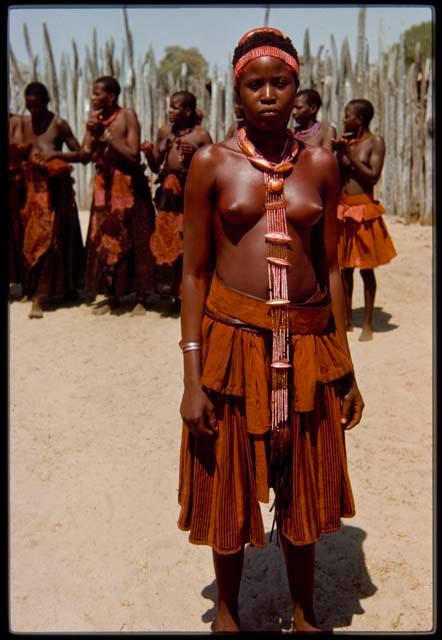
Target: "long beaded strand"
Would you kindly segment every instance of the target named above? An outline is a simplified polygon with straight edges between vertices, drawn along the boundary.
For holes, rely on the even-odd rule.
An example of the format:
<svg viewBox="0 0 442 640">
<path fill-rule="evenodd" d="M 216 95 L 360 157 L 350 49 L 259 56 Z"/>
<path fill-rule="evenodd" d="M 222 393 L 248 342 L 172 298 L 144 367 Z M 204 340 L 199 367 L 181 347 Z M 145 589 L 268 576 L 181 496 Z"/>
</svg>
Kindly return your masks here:
<svg viewBox="0 0 442 640">
<path fill-rule="evenodd" d="M 288 132 L 291 148 L 289 154 L 279 163 L 270 162 L 258 154 L 254 146 L 246 137 L 245 129 L 241 128 L 237 135 L 238 144 L 253 165 L 263 171 L 265 190 L 265 204 L 267 227 L 266 233 L 269 292 L 267 304 L 271 306 L 272 328 L 272 357 L 271 426 L 271 457 L 275 494 L 275 518 L 280 524 L 284 509 L 288 506 L 289 494 L 288 490 L 289 480 L 289 444 L 290 440 L 288 391 L 289 387 L 289 371 L 291 367 L 289 360 L 289 333 L 287 272 L 290 267 L 288 259 L 288 247 L 291 241 L 287 228 L 286 209 L 286 202 L 283 197 L 284 175 L 289 173 L 293 168 L 293 163 L 299 150 L 297 142 L 292 132 Z"/>
</svg>

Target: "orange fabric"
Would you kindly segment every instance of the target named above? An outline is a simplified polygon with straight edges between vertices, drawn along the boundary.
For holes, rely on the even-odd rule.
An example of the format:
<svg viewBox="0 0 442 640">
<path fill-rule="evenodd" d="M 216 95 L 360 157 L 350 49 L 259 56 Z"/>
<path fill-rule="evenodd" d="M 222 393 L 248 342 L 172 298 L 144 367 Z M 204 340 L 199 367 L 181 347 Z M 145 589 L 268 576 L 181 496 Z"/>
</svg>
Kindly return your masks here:
<svg viewBox="0 0 442 640">
<path fill-rule="evenodd" d="M 94 193 L 89 240 L 96 248 L 101 268 L 106 271 L 113 268 L 130 249 L 130 240 L 126 222 L 127 211 L 134 207 L 134 198 L 131 176 L 123 173 L 116 168 L 108 172 L 98 170 L 95 176 Z"/>
<path fill-rule="evenodd" d="M 45 167 L 29 162 L 24 162 L 22 166 L 24 178 L 26 185 L 26 199 L 21 214 L 24 229 L 23 252 L 28 267 L 33 267 L 48 250 L 53 242 L 55 213 L 52 201 L 49 180 L 53 177 L 49 170 L 48 162 Z M 70 164 L 64 163 L 62 173 L 70 170 Z"/>
<path fill-rule="evenodd" d="M 183 252 L 183 214 L 170 211 L 158 211 L 155 220 L 155 230 L 151 237 L 150 246 L 153 255 L 157 265 L 172 265 Z"/>
<path fill-rule="evenodd" d="M 339 220 L 343 220 L 345 218 L 351 218 L 357 222 L 369 220 L 379 217 L 385 212 L 385 209 L 381 203 L 372 199 L 369 195 L 362 193 L 364 194 L 348 195 L 342 194 L 338 205 L 337 216 Z"/>
<path fill-rule="evenodd" d="M 366 193 L 352 196 L 342 196 L 338 208 L 338 260 L 340 268 L 372 269 L 389 262 L 397 255 L 395 248 L 382 215 L 385 210 L 381 204 L 373 201 Z"/>
<path fill-rule="evenodd" d="M 182 194 L 182 189 L 181 184 L 178 178 L 174 173 L 169 173 L 165 178 L 161 188 L 170 190 L 173 194 L 178 195 Z"/>
<path fill-rule="evenodd" d="M 268 389 L 270 366 L 269 360 L 271 336 L 263 337 L 262 332 L 238 331 L 236 327 L 219 322 L 206 314 L 203 320 L 202 330 L 205 337 L 202 356 L 203 368 L 202 382 L 205 387 L 224 394 L 245 396 L 247 405 L 252 412 L 249 421 L 249 432 L 263 434 L 270 426 Z M 289 323 L 291 335 L 291 358 L 294 372 L 293 389 L 294 410 L 299 411 L 313 411 L 316 384 L 329 382 L 343 376 L 352 369 L 351 362 L 335 330 L 330 328 L 331 306 L 325 294 L 319 302 L 321 306 L 289 305 Z M 211 289 L 206 302 L 207 311 L 221 317 L 229 318 L 232 310 L 235 318 L 261 329 L 271 331 L 270 307 L 264 301 L 226 287 L 215 272 L 212 280 Z"/>
<path fill-rule="evenodd" d="M 175 206 L 180 202 L 180 198 L 183 193 L 183 188 L 178 177 L 175 173 L 171 172 L 165 175 L 162 181 L 160 189 L 164 196 L 157 205 L 158 208 L 155 223 L 155 230 L 151 236 L 150 245 L 153 256 L 157 265 L 173 265 L 183 252 L 183 215 L 182 211 L 176 211 L 174 206 L 168 208 L 173 201 Z M 182 201 L 179 206 L 182 208 Z"/>
<path fill-rule="evenodd" d="M 220 436 L 214 440 L 196 438 L 183 426 L 180 468 L 179 503 L 182 507 L 177 525 L 184 530 L 190 530 L 190 541 L 199 544 L 208 544 L 220 553 L 236 553 L 246 542 L 265 547 L 265 536 L 258 501 L 269 502 L 270 375 L 271 335 L 267 320 L 268 307 L 263 301 L 227 288 L 215 274 L 206 304 L 207 312 L 202 323 L 203 365 L 202 383 L 215 406 Z M 354 515 L 354 505 L 346 465 L 344 434 L 340 421 L 339 379 L 351 370 L 351 362 L 339 340 L 331 317 L 329 303 L 325 294 L 316 307 L 299 305 L 290 307 L 292 379 L 291 407 L 291 427 L 293 446 L 292 469 L 292 508 L 283 523 L 283 532 L 293 544 L 307 544 L 317 540 L 321 532 L 338 531 L 341 517 Z M 209 315 L 245 321 L 252 329 L 227 324 Z M 315 325 L 315 333 L 308 333 L 307 318 Z M 292 333 L 298 326 L 303 333 Z M 260 309 L 262 313 L 261 322 L 257 322 Z"/>
</svg>

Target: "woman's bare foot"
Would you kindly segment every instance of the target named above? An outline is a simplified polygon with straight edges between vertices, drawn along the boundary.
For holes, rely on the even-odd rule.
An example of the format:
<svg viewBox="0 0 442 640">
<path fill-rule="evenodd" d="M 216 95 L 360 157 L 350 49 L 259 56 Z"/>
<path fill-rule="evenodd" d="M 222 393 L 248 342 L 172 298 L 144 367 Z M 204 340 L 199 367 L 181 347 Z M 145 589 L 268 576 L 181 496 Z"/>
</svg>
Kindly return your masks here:
<svg viewBox="0 0 442 640">
<path fill-rule="evenodd" d="M 234 632 L 238 632 L 240 629 L 240 625 L 239 616 L 237 612 L 233 612 L 228 609 L 223 603 L 219 603 L 213 627 L 214 633 Z"/>
<path fill-rule="evenodd" d="M 312 623 L 308 622 L 300 606 L 297 605 L 294 612 L 292 620 L 292 632 L 315 633 L 319 633 L 321 632 L 320 628 L 316 626 L 316 621 L 314 618 L 314 613 L 310 616 Z"/>
<path fill-rule="evenodd" d="M 38 319 L 43 318 L 43 311 L 41 302 L 37 299 L 36 299 L 32 301 L 32 303 L 31 310 L 29 314 L 29 318 L 34 319 Z"/>
<path fill-rule="evenodd" d="M 373 332 L 371 326 L 362 326 L 362 331 L 359 338 L 359 341 L 369 341 L 373 339 Z"/>
<path fill-rule="evenodd" d="M 146 314 L 146 309 L 144 305 L 140 302 L 138 302 L 134 307 L 131 312 L 130 316 L 142 316 Z"/>
<path fill-rule="evenodd" d="M 352 332 L 353 330 L 353 326 L 351 322 L 347 322 L 345 327 L 347 332 Z"/>
<path fill-rule="evenodd" d="M 111 305 L 108 299 L 106 299 L 96 304 L 92 310 L 92 314 L 100 316 L 110 312 L 111 310 Z"/>
</svg>

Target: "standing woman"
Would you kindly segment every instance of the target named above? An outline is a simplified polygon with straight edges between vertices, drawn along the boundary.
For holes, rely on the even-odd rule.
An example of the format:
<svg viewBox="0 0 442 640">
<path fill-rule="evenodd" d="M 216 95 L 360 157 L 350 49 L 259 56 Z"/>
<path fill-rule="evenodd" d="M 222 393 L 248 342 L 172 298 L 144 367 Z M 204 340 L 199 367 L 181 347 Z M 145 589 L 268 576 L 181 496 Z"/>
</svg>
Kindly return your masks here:
<svg viewBox="0 0 442 640">
<path fill-rule="evenodd" d="M 376 289 L 376 281 L 374 269 L 391 261 L 397 254 L 383 217 L 385 209 L 381 203 L 374 198 L 374 188 L 380 178 L 384 162 L 385 152 L 385 142 L 382 137 L 371 132 L 369 126 L 374 114 L 373 105 L 366 99 L 353 99 L 346 105 L 343 118 L 344 132 L 339 140 L 333 140 L 341 173 L 341 194 L 337 212 L 338 222 L 338 262 L 342 271 L 346 312 L 346 329 L 352 331 L 352 309 L 353 273 L 355 268 L 359 268 L 364 286 L 364 317 L 359 341 L 371 341 L 373 337 L 372 322 Z"/>
<path fill-rule="evenodd" d="M 239 630 L 238 599 L 245 543 L 264 548 L 266 542 L 259 502 L 269 501 L 269 486 L 275 490 L 275 521 L 284 552 L 293 602 L 293 623 L 295 631 L 317 631 L 313 605 L 314 549 L 321 533 L 339 530 L 341 517 L 353 517 L 355 510 L 345 459 L 344 431 L 359 424 L 364 404 L 356 384 L 345 331 L 343 290 L 336 255 L 336 213 L 339 183 L 337 161 L 329 150 L 304 146 L 288 128 L 299 82 L 299 65 L 296 50 L 282 32 L 272 28 L 259 28 L 245 34 L 236 47 L 233 60 L 236 98 L 246 124 L 235 137 L 200 149 L 192 159 L 185 195 L 184 232 L 184 260 L 181 345 L 184 359 L 184 391 L 181 407 L 183 426 L 180 465 L 179 502 L 181 506 L 178 527 L 190 531 L 189 542 L 211 545 L 219 596 L 214 631 Z"/>
</svg>

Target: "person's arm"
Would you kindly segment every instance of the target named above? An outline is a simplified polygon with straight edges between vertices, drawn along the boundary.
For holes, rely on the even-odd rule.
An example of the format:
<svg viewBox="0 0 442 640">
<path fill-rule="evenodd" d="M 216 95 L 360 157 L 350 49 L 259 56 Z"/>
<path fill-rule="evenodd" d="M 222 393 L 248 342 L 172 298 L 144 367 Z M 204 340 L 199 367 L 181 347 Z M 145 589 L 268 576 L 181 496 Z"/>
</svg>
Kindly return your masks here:
<svg viewBox="0 0 442 640">
<path fill-rule="evenodd" d="M 212 199 L 215 182 L 214 174 L 216 166 L 213 147 L 206 147 L 196 152 L 192 160 L 186 184 L 184 207 L 184 252 L 182 286 L 181 323 L 182 340 L 181 345 L 189 343 L 201 343 L 201 330 L 209 284 L 211 239 L 213 231 L 213 204 Z M 184 422 L 195 435 L 214 436 L 218 432 L 213 405 L 203 390 L 201 382 L 202 370 L 200 349 L 183 352 L 184 366 L 184 391 L 180 411 Z"/>
<path fill-rule="evenodd" d="M 158 173 L 160 169 L 153 156 L 153 152 L 154 146 L 152 142 L 148 141 L 143 141 L 140 146 L 140 150 L 144 153 L 149 167 L 154 173 Z"/>
<path fill-rule="evenodd" d="M 153 161 L 157 167 L 157 172 L 159 171 L 167 153 L 170 149 L 172 145 L 171 132 L 169 127 L 162 127 L 158 130 L 157 139 L 152 151 L 152 155 Z"/>
<path fill-rule="evenodd" d="M 39 152 L 39 156 L 45 161 L 53 159 L 59 159 L 74 163 L 81 161 L 80 144 L 74 135 L 68 123 L 64 120 L 60 118 L 58 123 L 59 137 L 63 143 L 65 143 L 70 150 L 69 152 L 65 152 L 56 150 L 48 151 L 44 150 Z"/>
<path fill-rule="evenodd" d="M 336 327 L 342 343 L 351 361 L 351 356 L 345 326 L 345 303 L 343 285 L 337 258 L 337 209 L 339 193 L 339 174 L 337 160 L 329 155 L 324 161 L 329 164 L 325 168 L 325 181 L 323 194 L 324 210 L 324 240 L 329 280 L 332 310 Z M 346 425 L 345 429 L 350 429 L 356 426 L 361 420 L 364 403 L 356 382 L 354 371 L 345 379 L 345 392 L 341 412 L 341 422 Z"/>
<path fill-rule="evenodd" d="M 125 115 L 127 131 L 126 139 L 115 137 L 112 133 L 111 128 L 106 129 L 100 138 L 100 141 L 107 143 L 108 149 L 105 153 L 112 151 L 117 153 L 124 160 L 131 165 L 138 165 L 140 161 L 140 144 L 141 136 L 140 125 L 136 113 L 131 109 L 127 109 Z"/>
<path fill-rule="evenodd" d="M 322 146 L 323 146 L 328 149 L 328 150 L 333 151 L 333 140 L 335 140 L 336 136 L 336 129 L 331 125 L 325 125 L 323 131 L 324 131 L 323 135 Z"/>
<path fill-rule="evenodd" d="M 368 166 L 359 160 L 356 154 L 357 153 L 353 145 L 348 145 L 347 149 L 344 154 L 348 161 L 348 165 L 357 178 L 361 179 L 366 183 L 374 185 L 378 182 L 382 171 L 385 154 L 385 144 L 383 138 L 379 136 L 373 136 L 373 142 L 372 149 L 370 154 Z"/>
</svg>

